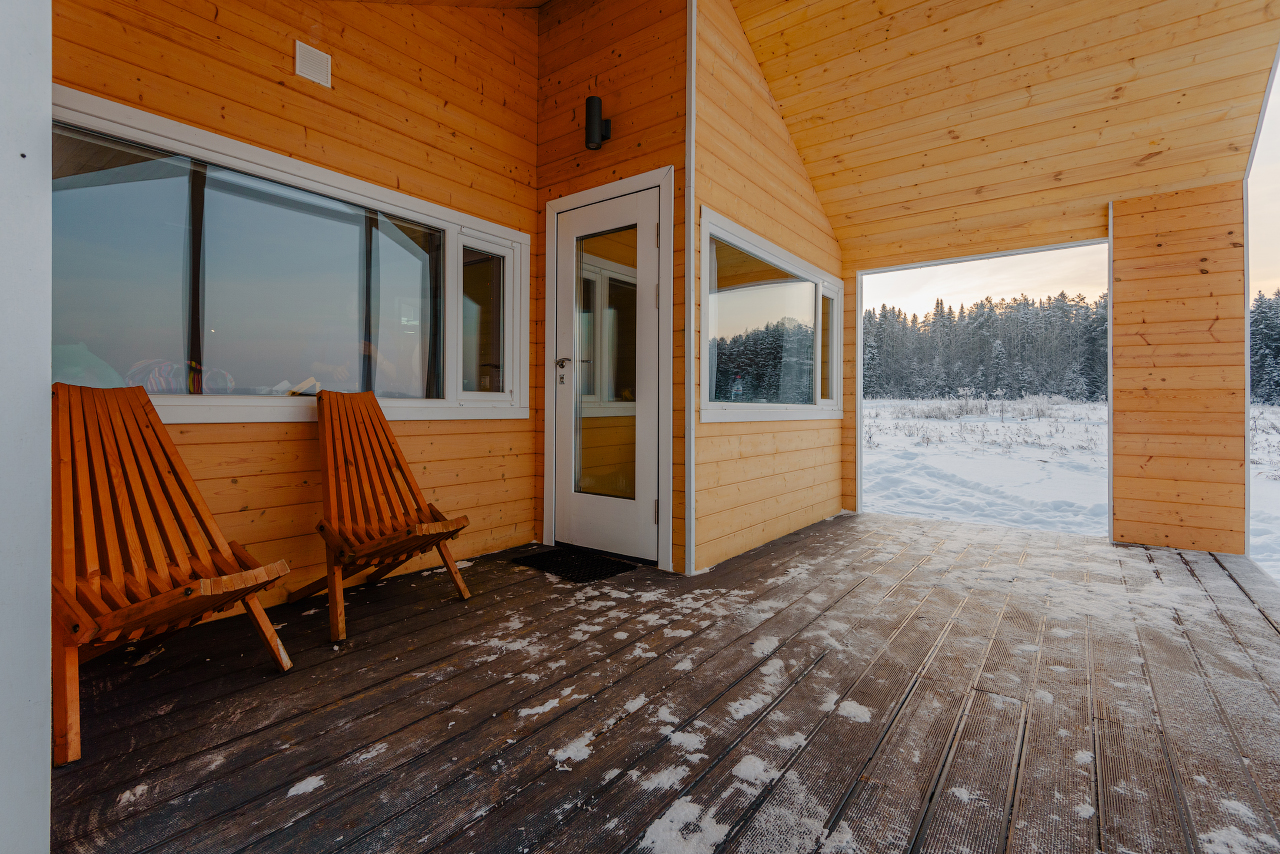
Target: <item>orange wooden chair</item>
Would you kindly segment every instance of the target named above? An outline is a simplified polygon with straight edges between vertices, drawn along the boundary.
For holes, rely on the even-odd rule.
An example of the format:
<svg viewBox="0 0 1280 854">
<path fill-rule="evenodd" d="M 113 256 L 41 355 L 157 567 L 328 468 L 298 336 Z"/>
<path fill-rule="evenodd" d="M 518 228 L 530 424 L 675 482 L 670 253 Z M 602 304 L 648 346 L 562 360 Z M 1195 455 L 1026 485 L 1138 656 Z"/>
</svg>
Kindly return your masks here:
<svg viewBox="0 0 1280 854">
<path fill-rule="evenodd" d="M 264 566 L 237 543 L 226 542 L 147 394 L 140 388 L 96 389 L 56 384 L 53 388 L 52 483 L 52 532 L 54 765 L 80 759 L 79 664 L 118 645 L 190 625 L 242 601 L 254 627 L 282 672 L 293 666 L 255 594 L 290 571 L 285 560 Z"/>
<path fill-rule="evenodd" d="M 414 556 L 436 548 L 463 599 L 471 596 L 446 543 L 470 523 L 466 516 L 450 519 L 426 501 L 373 393 L 340 393 L 322 390 L 316 397 L 325 483 L 323 519 L 316 527 L 326 542 L 328 575 L 290 594 L 292 602 L 328 588 L 331 637 L 334 641 L 346 638 L 343 592 L 344 575 L 375 567 L 365 581 L 380 579 Z"/>
</svg>

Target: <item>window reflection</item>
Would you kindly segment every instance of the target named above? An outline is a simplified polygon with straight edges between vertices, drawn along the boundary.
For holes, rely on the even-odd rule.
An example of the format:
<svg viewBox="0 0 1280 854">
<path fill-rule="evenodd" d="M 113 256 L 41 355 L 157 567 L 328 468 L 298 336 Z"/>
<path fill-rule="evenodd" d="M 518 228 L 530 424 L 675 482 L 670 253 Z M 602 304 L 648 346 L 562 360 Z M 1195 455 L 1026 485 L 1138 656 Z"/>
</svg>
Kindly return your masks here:
<svg viewBox="0 0 1280 854">
<path fill-rule="evenodd" d="M 213 166 L 208 168 L 205 209 L 203 362 L 206 393 L 281 394 L 312 377 L 324 388 L 344 392 L 361 390 L 360 267 L 365 213 L 363 209 Z M 223 375 L 234 377 L 234 385 L 213 381 Z"/>
<path fill-rule="evenodd" d="M 383 397 L 443 398 L 443 259 L 442 232 L 302 190 L 67 127 L 53 127 L 54 263 L 52 367 L 55 381 L 103 387 L 139 385 L 154 393 L 283 395 L 294 392 L 373 390 Z M 502 390 L 502 258 L 468 251 L 480 264 L 470 266 L 468 297 L 478 305 L 475 383 L 483 390 Z"/>
<path fill-rule="evenodd" d="M 463 291 L 463 391 L 504 392 L 503 360 L 503 257 L 470 248 L 464 248 Z"/>
<path fill-rule="evenodd" d="M 775 267 L 719 240 L 712 239 L 713 269 L 709 300 L 708 393 L 712 401 L 796 404 L 814 404 L 815 321 L 817 285 Z"/>
<path fill-rule="evenodd" d="M 832 322 L 834 307 L 834 299 L 824 296 L 821 302 L 821 357 L 820 394 L 822 399 L 833 399 L 831 367 L 832 338 L 833 332 Z"/>
<path fill-rule="evenodd" d="M 189 256 L 192 161 L 62 128 L 53 129 L 53 381 L 96 387 L 144 386 L 150 392 L 184 393 L 188 390 L 186 330 L 189 310 Z"/>
</svg>

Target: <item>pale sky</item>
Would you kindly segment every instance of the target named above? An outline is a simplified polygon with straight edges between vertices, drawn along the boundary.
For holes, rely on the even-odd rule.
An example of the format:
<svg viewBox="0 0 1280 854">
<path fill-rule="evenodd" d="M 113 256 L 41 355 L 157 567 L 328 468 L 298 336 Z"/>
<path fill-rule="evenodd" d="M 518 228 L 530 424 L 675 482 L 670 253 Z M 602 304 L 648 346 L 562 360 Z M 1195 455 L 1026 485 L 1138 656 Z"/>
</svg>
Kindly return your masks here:
<svg viewBox="0 0 1280 854">
<path fill-rule="evenodd" d="M 917 269 L 863 276 L 863 309 L 877 308 L 886 303 L 922 317 L 933 309 L 936 298 L 958 310 L 961 304 L 969 305 L 987 296 L 998 302 L 1002 298 L 1013 298 L 1023 294 L 1037 300 L 1065 291 L 1069 297 L 1082 294 L 1092 301 L 1105 292 L 1107 287 L 1107 248 L 1105 244 L 1058 250 L 1035 252 L 1005 257 L 955 263 Z"/>
<path fill-rule="evenodd" d="M 1257 141 L 1253 164 L 1248 183 L 1249 201 L 1249 227 L 1247 237 L 1250 259 L 1250 300 L 1261 290 L 1270 295 L 1280 286 L 1280 240 L 1275 239 L 1280 233 L 1280 100 L 1274 90 L 1265 114 L 1262 130 Z"/>
</svg>

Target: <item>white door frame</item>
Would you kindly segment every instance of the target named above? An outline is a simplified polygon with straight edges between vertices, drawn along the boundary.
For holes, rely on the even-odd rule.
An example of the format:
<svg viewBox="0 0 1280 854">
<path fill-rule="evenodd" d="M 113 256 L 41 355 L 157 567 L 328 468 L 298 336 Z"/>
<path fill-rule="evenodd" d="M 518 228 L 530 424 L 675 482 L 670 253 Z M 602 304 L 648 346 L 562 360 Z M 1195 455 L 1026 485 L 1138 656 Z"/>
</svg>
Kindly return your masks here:
<svg viewBox="0 0 1280 854">
<path fill-rule="evenodd" d="M 659 515 L 657 556 L 659 568 L 672 572 L 673 457 L 672 402 L 673 320 L 674 166 L 663 168 L 549 201 L 546 210 L 546 246 L 544 282 L 544 468 L 543 542 L 552 546 L 555 542 L 556 401 L 554 393 L 557 302 L 556 276 L 558 215 L 573 209 L 653 188 L 659 189 L 659 234 L 663 244 L 659 248 L 658 279 L 658 489 Z"/>
</svg>

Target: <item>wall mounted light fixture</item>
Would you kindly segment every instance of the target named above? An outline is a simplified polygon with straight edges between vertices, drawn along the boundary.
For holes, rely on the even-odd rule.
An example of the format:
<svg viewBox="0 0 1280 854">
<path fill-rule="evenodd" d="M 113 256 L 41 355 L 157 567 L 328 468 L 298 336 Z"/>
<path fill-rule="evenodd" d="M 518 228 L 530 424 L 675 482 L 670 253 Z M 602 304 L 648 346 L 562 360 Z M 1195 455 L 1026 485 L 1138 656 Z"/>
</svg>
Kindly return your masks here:
<svg viewBox="0 0 1280 854">
<path fill-rule="evenodd" d="M 586 98 L 585 119 L 586 148 L 590 150 L 599 150 L 602 146 L 603 141 L 611 139 L 611 120 L 602 118 L 602 100 L 596 96 L 590 96 Z"/>
</svg>

